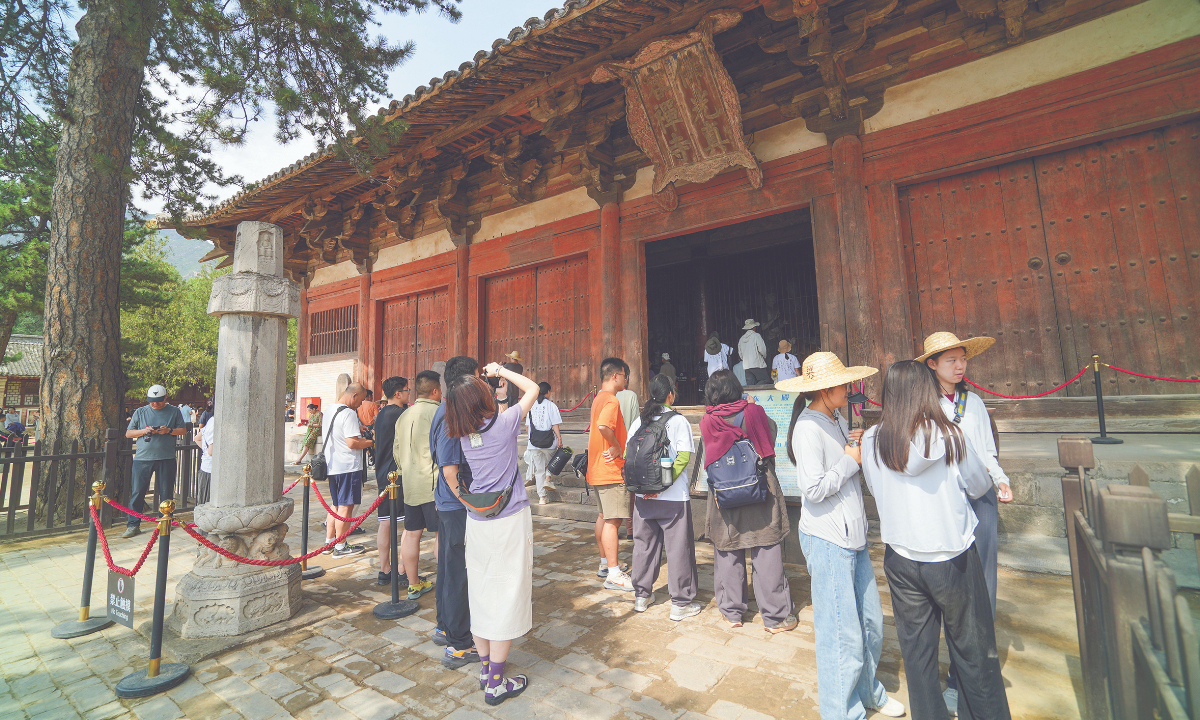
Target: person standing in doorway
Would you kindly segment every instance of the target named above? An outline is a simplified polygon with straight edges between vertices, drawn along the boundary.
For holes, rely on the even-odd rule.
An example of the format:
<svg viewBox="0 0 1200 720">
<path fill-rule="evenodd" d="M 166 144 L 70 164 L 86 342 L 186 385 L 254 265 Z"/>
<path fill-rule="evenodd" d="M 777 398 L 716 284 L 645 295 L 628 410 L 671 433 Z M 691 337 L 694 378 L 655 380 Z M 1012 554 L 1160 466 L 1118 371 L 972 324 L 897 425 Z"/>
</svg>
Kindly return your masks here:
<svg viewBox="0 0 1200 720">
<path fill-rule="evenodd" d="M 632 576 L 635 589 L 635 612 L 644 612 L 654 601 L 653 587 L 659 575 L 664 546 L 668 563 L 668 589 L 671 600 L 670 619 L 677 622 L 699 614 L 704 606 L 695 601 L 698 588 L 698 577 L 691 509 L 690 486 L 687 470 L 694 448 L 693 434 L 688 420 L 670 409 L 675 397 L 674 380 L 666 375 L 660 374 L 651 379 L 649 390 L 650 397 L 644 409 L 631 426 L 629 436 L 633 437 L 644 425 L 661 421 L 664 415 L 669 415 L 665 427 L 668 442 L 667 449 L 673 481 L 663 492 L 633 497 L 634 548 L 632 566 Z"/>
<path fill-rule="evenodd" d="M 596 492 L 599 512 L 595 528 L 595 535 L 601 559 L 597 575 L 605 578 L 604 587 L 611 590 L 630 591 L 634 589 L 632 580 L 618 563 L 618 534 L 620 526 L 630 517 L 630 494 L 625 487 L 622 472 L 627 431 L 617 394 L 624 389 L 627 378 L 625 361 L 611 357 L 603 360 L 600 366 L 602 385 L 591 407 L 588 455 L 587 481 Z"/>
<path fill-rule="evenodd" d="M 978 522 L 974 532 L 975 544 L 983 569 L 993 615 L 996 607 L 998 548 L 998 502 L 1009 503 L 1013 498 L 1010 481 L 998 462 L 998 454 L 987 408 L 977 394 L 968 391 L 965 376 L 969 359 L 979 355 L 994 344 L 994 338 L 979 336 L 962 341 L 950 332 L 937 332 L 926 338 L 923 345 L 924 353 L 916 360 L 925 363 L 940 386 L 939 403 L 946 416 L 960 428 L 966 440 L 984 464 L 995 487 L 980 497 L 969 500 Z M 957 712 L 958 686 L 955 664 L 951 662 L 947 677 L 947 687 L 943 696 L 950 714 Z"/>
<path fill-rule="evenodd" d="M 731 368 L 728 361 L 733 349 L 720 341 L 718 333 L 714 331 L 710 335 L 704 346 L 704 360 L 706 364 L 707 377 L 711 378 L 719 370 Z"/>
<path fill-rule="evenodd" d="M 365 472 L 365 454 L 373 445 L 372 440 L 362 437 L 360 419 L 355 412 L 367 396 L 367 391 L 359 383 L 350 383 L 331 409 L 332 419 L 325 430 L 322 452 L 326 454 L 330 500 L 335 512 L 342 517 L 349 518 L 355 505 L 361 504 L 363 483 Z M 343 539 L 330 551 L 334 558 L 348 557 L 365 553 L 365 548 L 361 545 L 346 544 L 344 536 L 352 523 L 337 519 L 330 515 L 327 520 L 327 543 L 339 538 Z"/>
<path fill-rule="evenodd" d="M 882 649 L 883 610 L 867 545 L 867 522 L 860 481 L 860 429 L 851 431 L 842 413 L 847 404 L 848 385 L 878 373 L 871 367 L 846 367 L 834 353 L 818 352 L 805 358 L 803 377 L 781 381 L 774 386 L 780 391 L 797 393 L 788 435 L 788 455 L 796 468 L 803 507 L 797 530 L 810 577 L 815 633 L 819 707 L 822 720 L 864 720 L 869 708 L 889 717 L 903 716 L 903 705 L 890 697 L 876 675 Z"/>
<path fill-rule="evenodd" d="M 134 411 L 127 428 L 126 437 L 136 440 L 136 450 L 132 466 L 132 488 L 130 509 L 142 514 L 146 506 L 144 496 L 149 487 L 153 474 L 161 500 L 172 499 L 177 471 L 176 442 L 174 437 L 187 433 L 179 408 L 166 402 L 167 393 L 164 386 L 155 384 L 147 392 L 147 404 Z M 140 533 L 140 519 L 129 514 L 124 538 L 134 537 Z"/>
<path fill-rule="evenodd" d="M 659 369 L 658 374 L 669 376 L 673 382 L 676 380 L 677 374 L 676 369 L 672 363 L 671 365 L 669 353 L 664 352 L 661 356 L 662 363 Z"/>
<path fill-rule="evenodd" d="M 423 531 L 427 529 L 435 534 L 435 559 L 438 518 L 435 501 L 436 466 L 433 460 L 429 439 L 433 419 L 442 401 L 440 375 L 430 370 L 418 372 L 413 384 L 417 395 L 415 402 L 395 423 L 394 458 L 402 477 L 405 499 L 405 529 L 401 554 L 408 581 L 408 599 L 414 600 L 433 589 L 433 583 L 420 578 L 418 571 L 420 547 Z"/>
<path fill-rule="evenodd" d="M 538 382 L 539 392 L 538 398 L 526 418 L 528 442 L 524 457 L 530 478 L 535 482 L 540 505 L 548 504 L 547 491 L 557 489 L 548 479 L 547 464 L 554 453 L 562 444 L 561 427 L 562 420 L 559 408 L 548 396 L 552 388 L 549 382 Z"/>
<path fill-rule="evenodd" d="M 390 523 L 403 521 L 404 515 L 403 484 L 399 483 L 397 498 L 395 504 L 386 495 L 386 489 L 390 483 L 388 475 L 398 469 L 393 453 L 396 422 L 408 407 L 408 380 L 400 376 L 392 376 L 382 382 L 382 391 L 387 403 L 376 416 L 373 428 L 374 444 L 375 472 L 379 493 L 384 498 L 378 509 L 377 543 L 379 559 L 378 585 L 389 585 L 393 570 L 390 554 Z M 407 586 L 407 576 L 402 573 L 399 582 L 400 586 Z M 400 570 L 398 561 L 396 570 Z"/>
<path fill-rule="evenodd" d="M 429 437 L 437 472 L 435 499 L 438 521 L 437 590 L 435 597 L 437 627 L 433 633 L 433 643 L 446 648 L 441 663 L 447 668 L 455 669 L 480 660 L 471 631 L 471 619 L 465 543 L 467 512 L 457 495 L 457 484 L 452 488 L 447 482 L 447 474 L 454 476 L 463 462 L 461 443 L 448 435 L 445 419 L 447 403 L 443 402 L 434 414 Z M 467 356 L 454 356 L 444 364 L 443 388 L 461 377 L 479 377 L 479 365 L 475 359 Z"/>
<path fill-rule="evenodd" d="M 996 649 L 994 620 L 975 533 L 978 521 L 969 501 L 994 490 L 991 476 L 959 426 L 947 419 L 939 403 L 939 386 L 923 361 L 899 361 L 888 369 L 883 388 L 880 422 L 864 433 L 862 451 L 864 479 L 876 500 L 882 541 L 886 544 L 884 560 L 896 630 L 903 657 L 912 717 L 937 720 L 950 717 L 939 683 L 938 642 L 944 624 L 948 651 L 958 676 L 957 715 L 972 720 L 1007 720 L 1011 717 Z"/>
<path fill-rule="evenodd" d="M 778 353 L 772 361 L 772 373 L 776 383 L 796 377 L 802 365 L 795 355 L 791 354 L 792 345 L 786 339 L 778 341 Z"/>
<path fill-rule="evenodd" d="M 723 509 L 717 503 L 715 493 L 710 490 L 707 503 L 706 534 L 714 544 L 714 588 L 719 611 L 732 628 L 741 627 L 749 598 L 746 567 L 747 554 L 752 558 L 754 594 L 767 632 L 774 633 L 793 630 L 799 622 L 793 613 L 789 584 L 783 568 L 782 542 L 789 530 L 785 500 L 774 469 L 774 448 L 775 428 L 762 407 L 743 399 L 743 388 L 731 370 L 720 370 L 710 378 L 706 390 L 706 412 L 699 424 L 707 467 L 722 459 L 736 442 L 748 438 L 765 465 L 766 501 Z"/>
<path fill-rule="evenodd" d="M 744 333 L 738 344 L 738 352 L 746 377 L 747 385 L 752 386 L 770 384 L 770 379 L 767 369 L 766 352 L 766 345 L 758 329 L 760 325 L 755 319 L 747 319 L 743 327 Z"/>
</svg>

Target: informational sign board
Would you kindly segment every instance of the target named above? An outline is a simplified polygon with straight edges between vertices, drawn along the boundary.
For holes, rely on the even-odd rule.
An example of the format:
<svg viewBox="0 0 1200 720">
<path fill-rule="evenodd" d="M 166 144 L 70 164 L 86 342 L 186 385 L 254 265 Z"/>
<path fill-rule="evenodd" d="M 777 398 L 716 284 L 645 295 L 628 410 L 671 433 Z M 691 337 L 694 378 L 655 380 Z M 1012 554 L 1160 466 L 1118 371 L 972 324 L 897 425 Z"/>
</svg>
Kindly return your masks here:
<svg viewBox="0 0 1200 720">
<path fill-rule="evenodd" d="M 133 577 L 128 577 L 109 570 L 107 613 L 108 618 L 133 629 L 133 615 L 135 582 Z"/>
<path fill-rule="evenodd" d="M 753 397 L 755 402 L 764 409 L 768 417 L 775 422 L 777 429 L 775 441 L 776 458 L 775 463 L 777 477 L 784 495 L 789 498 L 800 498 L 800 492 L 795 467 L 789 460 L 787 454 L 787 435 L 795 402 L 800 395 L 788 392 L 781 392 L 772 388 L 747 390 L 742 397 L 748 398 Z M 695 487 L 697 491 L 707 492 L 707 473 L 700 466 L 699 477 Z"/>
</svg>

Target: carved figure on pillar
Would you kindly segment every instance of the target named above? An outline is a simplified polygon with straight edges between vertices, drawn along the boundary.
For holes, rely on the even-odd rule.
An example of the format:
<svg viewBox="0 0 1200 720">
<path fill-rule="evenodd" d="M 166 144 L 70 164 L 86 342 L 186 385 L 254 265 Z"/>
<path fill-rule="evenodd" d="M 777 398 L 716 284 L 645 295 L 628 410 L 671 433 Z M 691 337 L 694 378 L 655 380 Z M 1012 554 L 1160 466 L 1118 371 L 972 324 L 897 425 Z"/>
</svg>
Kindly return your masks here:
<svg viewBox="0 0 1200 720">
<path fill-rule="evenodd" d="M 300 287 L 283 275 L 284 237 L 281 227 L 263 222 L 241 222 L 237 229 L 231 274 L 215 279 L 207 311 L 220 318 L 215 406 L 218 412 L 214 443 L 211 502 L 196 507 L 194 518 L 199 528 L 216 544 L 237 554 L 254 559 L 283 560 L 291 556 L 285 541 L 294 501 L 281 498 L 284 457 L 284 426 L 279 421 L 285 396 L 287 319 L 300 313 Z M 298 610 L 301 601 L 299 566 L 263 567 L 234 563 L 201 546 L 192 571 L 179 580 L 171 624 L 184 638 L 239 635 L 288 618 Z"/>
<path fill-rule="evenodd" d="M 602 64 L 594 72 L 590 81 L 598 83 L 620 79 L 625 88 L 629 131 L 639 148 L 651 158 L 656 172 L 652 188 L 659 203 L 669 211 L 677 207 L 674 181 L 705 182 L 729 167 L 745 167 L 752 188 L 761 188 L 763 180 L 762 172 L 744 139 L 738 94 L 715 49 L 712 36 L 737 25 L 742 14 L 732 10 L 723 10 L 707 15 L 692 32 L 660 39 L 650 43 L 627 62 Z"/>
</svg>

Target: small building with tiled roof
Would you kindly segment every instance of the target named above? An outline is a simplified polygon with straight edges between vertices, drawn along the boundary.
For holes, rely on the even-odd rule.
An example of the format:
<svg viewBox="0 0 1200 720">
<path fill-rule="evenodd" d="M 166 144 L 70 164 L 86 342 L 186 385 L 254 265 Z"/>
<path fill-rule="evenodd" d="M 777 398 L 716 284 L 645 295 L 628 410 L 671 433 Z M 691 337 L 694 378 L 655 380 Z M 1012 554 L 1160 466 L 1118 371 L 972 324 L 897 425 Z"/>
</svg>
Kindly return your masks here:
<svg viewBox="0 0 1200 720">
<path fill-rule="evenodd" d="M 35 413 L 39 410 L 42 361 L 43 337 L 39 335 L 27 335 L 15 334 L 10 337 L 4 356 L 20 356 L 8 363 L 0 363 L 0 398 L 3 402 L 3 409 L 15 409 L 19 415 L 22 423 L 32 427 L 28 417 L 31 411 Z"/>
</svg>

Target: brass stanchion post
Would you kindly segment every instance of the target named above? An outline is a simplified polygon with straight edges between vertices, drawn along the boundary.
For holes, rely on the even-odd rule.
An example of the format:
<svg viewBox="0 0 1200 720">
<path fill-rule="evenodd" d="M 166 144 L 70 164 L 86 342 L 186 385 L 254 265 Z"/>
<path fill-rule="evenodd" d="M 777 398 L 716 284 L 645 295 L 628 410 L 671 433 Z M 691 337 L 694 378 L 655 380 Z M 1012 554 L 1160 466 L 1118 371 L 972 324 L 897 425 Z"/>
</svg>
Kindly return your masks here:
<svg viewBox="0 0 1200 720">
<path fill-rule="evenodd" d="M 392 595 L 391 601 L 377 604 L 373 610 L 374 616 L 380 619 L 391 620 L 398 619 L 413 614 L 419 609 L 419 605 L 416 601 L 407 599 L 401 600 L 399 596 L 399 589 L 398 572 L 400 560 L 398 553 L 398 523 L 395 517 L 399 486 L 397 484 L 399 473 L 392 470 L 388 475 L 389 484 L 387 490 L 389 501 L 389 508 L 390 544 L 392 561 L 391 588 Z"/>
<path fill-rule="evenodd" d="M 150 657 L 147 669 L 130 674 L 117 683 L 115 690 L 118 697 L 127 698 L 139 698 L 165 691 L 178 685 L 186 679 L 190 671 L 189 665 L 182 663 L 161 664 L 161 652 L 165 607 L 166 584 L 169 558 L 170 528 L 175 504 L 173 500 L 166 500 L 160 503 L 161 518 L 157 530 L 159 534 L 159 549 L 151 634 Z"/>
<path fill-rule="evenodd" d="M 1091 438 L 1092 444 L 1122 444 L 1124 440 L 1107 436 L 1106 429 L 1106 423 L 1103 397 L 1102 384 L 1099 373 L 1100 363 L 1099 355 L 1093 354 L 1092 359 L 1092 364 L 1098 413 L 1100 436 Z"/>
<path fill-rule="evenodd" d="M 310 499 L 311 465 L 306 464 L 303 468 L 302 482 L 303 488 L 301 540 L 301 557 L 308 554 L 309 515 L 310 505 Z M 306 580 L 320 577 L 325 574 L 325 570 L 320 566 L 309 566 L 308 561 L 304 559 L 301 563 L 301 577 Z"/>
<path fill-rule="evenodd" d="M 89 532 L 82 591 L 78 620 L 62 622 L 51 631 L 52 637 L 59 639 L 71 638 L 93 633 L 112 625 L 114 621 L 109 619 L 106 614 L 90 617 L 90 605 L 98 529 L 89 518 Z M 103 495 L 105 484 L 101 479 L 92 484 L 94 493 L 88 502 L 99 511 L 105 499 Z"/>
</svg>

